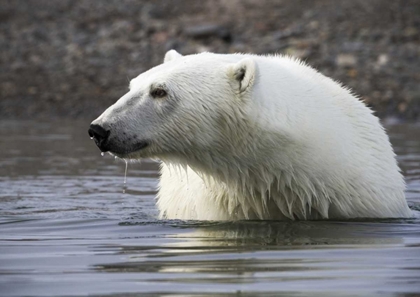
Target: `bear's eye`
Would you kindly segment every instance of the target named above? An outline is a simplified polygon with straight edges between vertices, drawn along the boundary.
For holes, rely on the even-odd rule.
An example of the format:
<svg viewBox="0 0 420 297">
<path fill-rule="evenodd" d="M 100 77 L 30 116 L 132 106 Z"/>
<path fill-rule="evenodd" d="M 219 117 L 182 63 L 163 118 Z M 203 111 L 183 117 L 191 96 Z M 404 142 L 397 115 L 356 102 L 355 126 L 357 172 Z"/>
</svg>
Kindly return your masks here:
<svg viewBox="0 0 420 297">
<path fill-rule="evenodd" d="M 161 98 L 167 95 L 167 93 L 164 89 L 160 88 L 156 88 L 151 91 L 151 96 L 155 98 Z"/>
</svg>

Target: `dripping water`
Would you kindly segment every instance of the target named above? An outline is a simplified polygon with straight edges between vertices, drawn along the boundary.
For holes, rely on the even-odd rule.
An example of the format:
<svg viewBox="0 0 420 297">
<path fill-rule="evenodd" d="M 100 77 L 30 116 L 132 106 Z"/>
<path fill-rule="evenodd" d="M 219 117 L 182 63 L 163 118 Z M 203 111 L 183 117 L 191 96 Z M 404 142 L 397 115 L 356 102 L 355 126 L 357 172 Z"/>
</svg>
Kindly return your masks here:
<svg viewBox="0 0 420 297">
<path fill-rule="evenodd" d="M 124 160 L 126 165 L 125 168 L 124 182 L 123 189 L 123 193 L 127 192 L 126 191 L 127 185 L 126 186 L 127 176 L 128 162 L 125 158 Z"/>
</svg>

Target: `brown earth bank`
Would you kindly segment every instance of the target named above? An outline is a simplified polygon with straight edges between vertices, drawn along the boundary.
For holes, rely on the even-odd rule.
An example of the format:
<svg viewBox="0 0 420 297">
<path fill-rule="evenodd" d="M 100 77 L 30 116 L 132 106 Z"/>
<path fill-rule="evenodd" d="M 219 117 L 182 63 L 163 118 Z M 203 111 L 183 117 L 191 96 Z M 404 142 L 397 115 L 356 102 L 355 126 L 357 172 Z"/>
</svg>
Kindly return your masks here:
<svg viewBox="0 0 420 297">
<path fill-rule="evenodd" d="M 390 117 L 411 120 L 420 120 L 420 0 L 318 0 L 314 1 L 298 0 L 213 0 L 203 1 L 189 0 L 153 1 L 121 0 L 96 1 L 80 0 L 2 0 L 0 9 L 0 119 L 61 118 L 80 118 L 93 119 L 125 93 L 130 79 L 161 62 L 166 51 L 173 48 L 184 54 L 206 51 L 222 53 L 246 52 L 260 54 L 278 53 L 296 56 L 303 59 L 326 75 L 342 82 L 353 89 L 381 118 Z"/>
</svg>

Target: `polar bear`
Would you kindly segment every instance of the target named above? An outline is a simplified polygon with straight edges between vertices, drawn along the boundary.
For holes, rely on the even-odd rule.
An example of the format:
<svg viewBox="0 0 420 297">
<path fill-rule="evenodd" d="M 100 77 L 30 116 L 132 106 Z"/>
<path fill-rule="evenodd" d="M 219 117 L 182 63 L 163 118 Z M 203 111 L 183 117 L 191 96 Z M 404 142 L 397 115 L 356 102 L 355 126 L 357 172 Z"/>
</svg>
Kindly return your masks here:
<svg viewBox="0 0 420 297">
<path fill-rule="evenodd" d="M 370 109 L 347 89 L 296 59 L 282 56 L 262 56 L 243 54 L 225 54 L 203 53 L 184 56 L 173 50 L 166 53 L 163 63 L 141 74 L 130 82 L 129 91 L 90 125 L 89 133 L 101 150 L 125 159 L 155 158 L 161 160 L 161 172 L 157 202 L 161 217 L 170 219 L 225 220 L 259 219 L 264 220 L 297 220 L 369 218 L 399 218 L 413 216 L 404 197 L 405 184 L 386 133 Z"/>
</svg>

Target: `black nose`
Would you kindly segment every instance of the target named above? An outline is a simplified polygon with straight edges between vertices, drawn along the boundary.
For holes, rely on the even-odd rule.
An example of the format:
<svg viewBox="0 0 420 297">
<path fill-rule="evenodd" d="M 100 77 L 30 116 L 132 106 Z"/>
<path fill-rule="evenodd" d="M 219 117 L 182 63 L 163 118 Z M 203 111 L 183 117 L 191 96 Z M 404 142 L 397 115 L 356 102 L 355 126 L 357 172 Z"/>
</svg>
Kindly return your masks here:
<svg viewBox="0 0 420 297">
<path fill-rule="evenodd" d="M 90 137 L 94 139 L 96 144 L 101 150 L 102 151 L 106 151 L 105 146 L 107 140 L 110 133 L 110 131 L 105 129 L 101 126 L 96 124 L 91 124 L 89 129 L 88 132 Z"/>
</svg>

